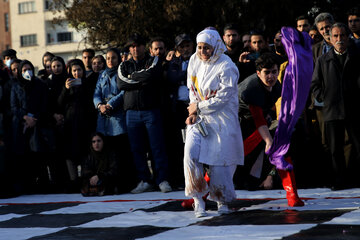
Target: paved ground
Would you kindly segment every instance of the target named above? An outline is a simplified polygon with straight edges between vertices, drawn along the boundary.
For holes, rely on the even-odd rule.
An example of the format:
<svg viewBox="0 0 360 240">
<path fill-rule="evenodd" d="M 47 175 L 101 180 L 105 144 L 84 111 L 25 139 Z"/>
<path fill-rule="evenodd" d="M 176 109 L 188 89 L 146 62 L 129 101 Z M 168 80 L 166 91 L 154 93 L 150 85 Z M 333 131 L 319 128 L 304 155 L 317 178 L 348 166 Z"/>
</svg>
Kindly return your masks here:
<svg viewBox="0 0 360 240">
<path fill-rule="evenodd" d="M 182 199 L 186 198 L 183 192 L 162 193 L 158 192 L 150 192 L 136 195 L 128 194 L 99 197 L 83 197 L 78 194 L 34 195 L 27 195 L 9 199 L 0 199 L 0 239 L 8 240 L 31 239 L 61 240 L 76 239 L 88 240 L 127 239 L 154 239 L 158 240 L 181 239 L 245 239 L 249 240 L 278 239 L 347 239 L 360 239 L 360 189 L 352 189 L 340 191 L 332 191 L 328 189 L 308 189 L 299 191 L 300 195 L 305 201 L 305 207 L 293 208 L 287 207 L 284 190 L 262 191 L 237 191 L 237 200 L 231 204 L 233 213 L 221 216 L 217 214 L 215 203 L 208 201 L 207 205 L 208 217 L 199 219 L 195 218 L 192 211 L 182 209 L 180 205 Z"/>
</svg>

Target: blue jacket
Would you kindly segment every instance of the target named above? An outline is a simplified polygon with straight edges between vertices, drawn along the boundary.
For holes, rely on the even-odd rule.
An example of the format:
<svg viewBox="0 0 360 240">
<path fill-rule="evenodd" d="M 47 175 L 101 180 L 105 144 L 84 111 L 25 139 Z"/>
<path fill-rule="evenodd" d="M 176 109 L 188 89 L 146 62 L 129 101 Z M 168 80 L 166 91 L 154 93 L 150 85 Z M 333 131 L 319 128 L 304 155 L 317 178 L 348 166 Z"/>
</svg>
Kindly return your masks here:
<svg viewBox="0 0 360 240">
<path fill-rule="evenodd" d="M 126 129 L 125 114 L 123 110 L 123 99 L 124 91 L 120 91 L 117 86 L 117 73 L 111 79 L 108 73 L 108 68 L 101 73 L 98 79 L 95 90 L 94 95 L 93 101 L 96 109 L 98 109 L 98 105 L 101 103 L 104 104 L 108 104 L 112 106 L 112 110 L 110 114 L 104 115 L 99 111 L 97 122 L 97 126 L 96 130 L 102 133 L 106 136 L 115 136 L 126 133 Z"/>
</svg>

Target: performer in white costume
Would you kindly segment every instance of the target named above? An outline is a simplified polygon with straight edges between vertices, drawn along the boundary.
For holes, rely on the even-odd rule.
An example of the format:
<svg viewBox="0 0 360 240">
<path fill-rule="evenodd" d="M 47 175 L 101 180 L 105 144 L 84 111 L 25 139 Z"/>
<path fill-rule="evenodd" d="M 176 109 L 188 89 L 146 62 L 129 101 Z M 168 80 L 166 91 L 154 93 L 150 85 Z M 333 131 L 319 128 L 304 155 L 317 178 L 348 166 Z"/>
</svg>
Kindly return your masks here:
<svg viewBox="0 0 360 240">
<path fill-rule="evenodd" d="M 223 53 L 226 49 L 219 34 L 216 30 L 206 29 L 197 34 L 197 46 L 196 53 L 192 55 L 189 62 L 187 83 L 190 93 L 190 104 L 188 108 L 189 116 L 186 121 L 187 126 L 184 159 L 185 187 L 185 192 L 186 196 L 191 196 L 194 200 L 195 217 L 202 217 L 206 216 L 205 203 L 201 197 L 210 191 L 210 200 L 216 201 L 218 205 L 218 211 L 220 214 L 229 212 L 228 203 L 234 200 L 236 196 L 232 178 L 238 164 L 243 166 L 244 158 L 243 143 L 241 131 L 238 119 L 238 95 L 237 84 L 239 76 L 238 69 L 229 57 Z M 208 174 L 210 178 L 209 184 L 205 181 L 203 163 L 209 166 Z"/>
</svg>

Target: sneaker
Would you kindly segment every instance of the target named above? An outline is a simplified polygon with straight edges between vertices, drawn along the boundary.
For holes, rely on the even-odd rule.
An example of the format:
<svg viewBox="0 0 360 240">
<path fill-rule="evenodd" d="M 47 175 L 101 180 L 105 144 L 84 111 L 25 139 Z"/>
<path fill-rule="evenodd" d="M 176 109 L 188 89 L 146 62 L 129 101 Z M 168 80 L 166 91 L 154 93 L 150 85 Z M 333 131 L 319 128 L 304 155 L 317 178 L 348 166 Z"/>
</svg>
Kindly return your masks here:
<svg viewBox="0 0 360 240">
<path fill-rule="evenodd" d="M 195 215 L 197 218 L 206 217 L 207 215 L 206 211 L 205 210 L 205 200 L 204 202 L 201 198 L 201 200 L 197 201 L 194 202 L 193 206 Z"/>
<path fill-rule="evenodd" d="M 165 193 L 167 192 L 171 192 L 172 190 L 172 189 L 168 182 L 166 181 L 161 182 L 159 185 L 159 189 L 160 187 L 161 192 Z"/>
<path fill-rule="evenodd" d="M 135 189 L 131 190 L 131 193 L 136 194 L 144 192 L 150 191 L 152 190 L 152 186 L 148 183 L 143 181 L 141 181 L 137 186 Z"/>
<path fill-rule="evenodd" d="M 223 203 L 219 202 L 217 202 L 218 212 L 220 215 L 225 214 L 231 213 L 230 212 L 230 211 L 227 205 Z"/>
</svg>

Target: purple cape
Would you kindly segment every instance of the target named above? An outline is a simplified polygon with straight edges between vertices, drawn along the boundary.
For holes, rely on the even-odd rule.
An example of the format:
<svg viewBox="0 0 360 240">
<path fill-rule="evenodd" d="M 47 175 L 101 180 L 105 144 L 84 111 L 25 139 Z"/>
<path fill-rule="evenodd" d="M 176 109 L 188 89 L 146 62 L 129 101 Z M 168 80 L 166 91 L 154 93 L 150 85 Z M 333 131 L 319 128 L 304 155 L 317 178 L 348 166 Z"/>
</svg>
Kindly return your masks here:
<svg viewBox="0 0 360 240">
<path fill-rule="evenodd" d="M 286 68 L 282 85 L 282 98 L 278 126 L 275 133 L 272 146 L 267 152 L 271 164 L 275 165 L 277 169 L 286 170 L 292 170 L 294 167 L 283 158 L 289 149 L 291 136 L 295 125 L 305 106 L 310 88 L 313 70 L 313 64 L 311 39 L 308 33 L 302 33 L 291 27 L 284 27 L 281 29 L 282 37 L 282 42 L 285 48 L 289 61 L 288 65 Z"/>
</svg>

